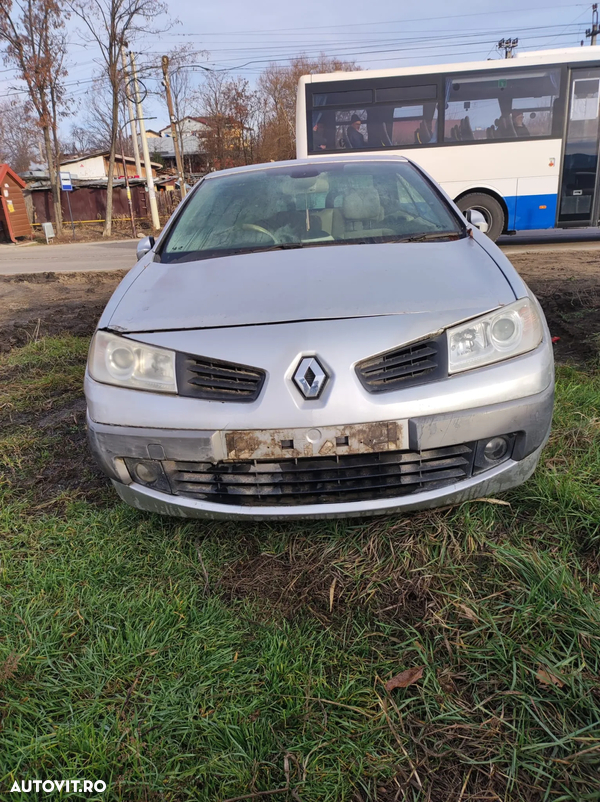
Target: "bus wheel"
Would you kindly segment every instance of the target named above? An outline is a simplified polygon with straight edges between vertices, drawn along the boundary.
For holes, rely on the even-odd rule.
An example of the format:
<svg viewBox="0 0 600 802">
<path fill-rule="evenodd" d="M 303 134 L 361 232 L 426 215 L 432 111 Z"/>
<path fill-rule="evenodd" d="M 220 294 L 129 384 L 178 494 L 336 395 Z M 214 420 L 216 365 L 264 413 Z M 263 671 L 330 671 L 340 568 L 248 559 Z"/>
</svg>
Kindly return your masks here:
<svg viewBox="0 0 600 802">
<path fill-rule="evenodd" d="M 485 193 L 470 193 L 456 201 L 458 208 L 463 212 L 470 209 L 480 212 L 485 218 L 488 225 L 487 236 L 496 241 L 503 231 L 505 227 L 505 214 L 502 205 L 493 197 Z"/>
</svg>

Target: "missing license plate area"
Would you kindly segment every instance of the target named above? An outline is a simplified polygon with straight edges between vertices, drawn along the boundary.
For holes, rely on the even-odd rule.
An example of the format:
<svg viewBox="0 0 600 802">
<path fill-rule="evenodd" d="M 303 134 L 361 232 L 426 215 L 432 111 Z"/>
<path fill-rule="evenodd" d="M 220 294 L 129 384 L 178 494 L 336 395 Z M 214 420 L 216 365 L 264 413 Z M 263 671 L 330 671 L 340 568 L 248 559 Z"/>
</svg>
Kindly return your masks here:
<svg viewBox="0 0 600 802">
<path fill-rule="evenodd" d="M 408 427 L 406 421 L 384 421 L 382 422 L 300 429 L 255 430 L 227 432 L 222 434 L 226 459 L 231 460 L 294 458 L 320 456 L 375 453 L 408 449 Z"/>
</svg>

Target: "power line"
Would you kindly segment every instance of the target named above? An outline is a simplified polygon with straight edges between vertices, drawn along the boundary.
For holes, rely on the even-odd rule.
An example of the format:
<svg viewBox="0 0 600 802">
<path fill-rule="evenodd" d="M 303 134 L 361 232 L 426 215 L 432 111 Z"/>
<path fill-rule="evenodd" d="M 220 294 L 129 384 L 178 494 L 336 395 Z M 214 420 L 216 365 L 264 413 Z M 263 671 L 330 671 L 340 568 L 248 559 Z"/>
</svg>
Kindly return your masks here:
<svg viewBox="0 0 600 802">
<path fill-rule="evenodd" d="M 486 32 L 482 31 L 469 34 L 462 33 L 446 36 L 444 42 L 437 42 L 430 37 L 409 37 L 379 41 L 375 44 L 387 44 L 396 45 L 398 49 L 374 47 L 375 43 L 360 44 L 350 50 L 345 49 L 352 46 L 353 41 L 328 46 L 328 55 L 361 56 L 377 55 L 383 53 L 406 52 L 425 50 L 432 52 L 458 46 L 469 48 L 489 44 L 490 42 L 478 38 Z M 211 64 L 220 71 L 241 69 L 253 64 L 270 63 L 285 61 L 297 54 L 312 57 L 321 55 L 323 45 L 315 45 L 309 52 L 303 51 L 303 43 L 297 43 L 273 48 L 270 53 L 263 58 L 250 60 L 241 65 L 225 67 L 217 61 L 212 60 L 206 64 Z M 256 48 L 224 49 L 215 53 L 223 56 L 227 54 L 243 58 L 245 54 L 262 53 L 265 48 L 257 47 Z M 97 77 L 87 79 L 83 78 L 65 82 L 65 88 L 93 82 Z M 206 71 L 212 68 L 202 65 L 181 65 L 178 69 L 196 67 Z M 73 69 L 78 70 L 95 63 L 95 59 L 76 65 Z M 16 90 L 5 94 L 9 96 L 27 94 L 27 90 Z M 565 29 L 563 25 L 543 26 L 544 30 L 558 28 Z M 555 34 L 552 38 L 569 37 L 570 33 Z M 158 64 L 154 66 L 145 66 L 144 70 L 161 68 Z M 199 56 L 204 51 L 193 51 L 190 56 Z M 547 34 L 538 37 L 532 36 L 530 40 L 546 38 Z M 528 28 L 521 31 L 538 30 L 537 28 Z M 17 71 L 8 69 L 0 72 L 15 72 Z M 341 47 L 346 52 L 339 52 Z M 577 27 L 582 27 L 573 23 Z M 492 44 L 496 44 L 495 39 Z"/>
<path fill-rule="evenodd" d="M 337 25 L 314 26 L 286 28 L 261 29 L 223 32 L 204 32 L 200 34 L 191 33 L 173 34 L 180 36 L 193 36 L 228 35 L 232 34 L 249 35 L 256 33 L 277 33 L 302 31 L 323 30 L 356 27 L 363 28 L 370 25 L 380 25 L 403 24 L 414 22 L 431 22 L 431 17 L 393 20 L 382 20 L 370 22 L 352 23 L 341 23 Z M 528 13 L 539 11 L 546 11 L 555 9 L 581 7 L 590 7 L 585 3 L 571 3 L 558 5 L 524 9 L 523 6 L 496 11 L 474 12 L 463 14 L 457 14 L 441 16 L 436 16 L 436 20 L 471 18 L 475 16 L 496 16 L 501 14 Z"/>
<path fill-rule="evenodd" d="M 388 29 L 384 31 L 369 31 L 358 34 L 331 33 L 318 34 L 326 38 L 317 41 L 314 35 L 309 33 L 289 33 L 296 38 L 292 40 L 282 40 L 282 44 L 277 46 L 293 46 L 296 42 L 332 41 L 333 39 L 345 41 L 364 41 L 370 38 L 376 41 L 379 37 L 394 34 L 400 35 L 400 31 L 392 31 Z M 520 27 L 519 31 L 536 31 L 549 30 L 557 28 L 564 30 L 568 27 L 581 27 L 584 23 L 571 22 L 566 24 L 557 23 L 552 25 L 542 26 Z M 238 40 L 220 40 L 214 45 L 207 43 L 208 48 L 220 48 L 225 45 L 236 45 L 248 42 L 248 38 L 241 35 Z M 467 33 L 463 27 L 440 31 L 438 35 L 445 37 L 449 35 L 475 35 L 477 31 Z M 431 39 L 432 31 L 430 27 L 406 31 L 410 35 L 414 34 L 427 33 Z M 265 37 L 263 41 L 251 41 L 250 46 L 260 46 L 265 43 L 272 47 L 272 37 Z M 186 34 L 184 35 L 203 43 L 207 37 L 207 34 Z M 161 44 L 167 43 L 178 44 L 180 41 L 167 36 L 161 38 Z M 490 33 L 490 26 L 478 31 L 484 33 Z M 576 18 L 577 20 L 587 12 L 587 8 Z M 179 34 L 172 34 L 173 38 Z"/>
<path fill-rule="evenodd" d="M 463 56 L 468 54 L 449 52 L 449 48 L 471 48 L 470 57 L 484 51 L 473 51 L 472 48 L 496 44 L 497 40 L 481 40 L 481 35 L 490 34 L 488 30 L 470 33 L 458 32 L 447 35 L 441 42 L 431 37 L 408 36 L 365 43 L 362 37 L 360 43 L 353 47 L 354 41 L 328 45 L 316 43 L 308 52 L 304 49 L 306 43 L 289 43 L 273 48 L 261 58 L 249 59 L 243 63 L 233 66 L 212 60 L 205 65 L 198 64 L 180 65 L 179 69 L 211 71 L 233 71 L 246 69 L 250 72 L 254 72 L 253 65 L 285 62 L 295 55 L 310 58 L 319 57 L 326 46 L 328 55 L 340 57 L 364 57 L 370 62 L 391 60 L 369 58 L 376 55 L 411 52 L 410 56 L 395 56 L 394 62 L 436 57 L 435 52 L 444 57 Z M 236 55 L 241 59 L 244 55 L 261 54 L 266 48 L 257 46 L 248 48 L 229 48 L 217 49 L 216 54 L 223 56 L 229 54 L 232 59 Z M 558 24 L 532 28 L 519 29 L 521 34 L 541 30 L 546 31 L 543 35 L 527 37 L 529 41 L 548 37 L 547 31 L 559 28 L 564 31 L 569 25 L 578 28 L 582 25 L 568 22 L 567 26 Z M 64 82 L 65 88 L 78 88 L 94 82 L 97 77 L 87 79 L 83 78 Z M 15 90 L 5 93 L 5 96 L 15 96 L 28 94 L 27 90 Z M 569 37 L 573 36 L 574 32 L 554 34 L 551 38 Z M 143 69 L 145 73 L 150 70 L 159 70 L 159 65 L 146 65 Z M 75 71 L 96 61 L 92 60 L 75 66 Z M 192 58 L 206 51 L 194 51 L 189 54 Z M 446 18 L 453 18 L 471 15 L 451 15 Z M 381 48 L 381 44 L 389 44 L 393 47 Z M 420 51 L 427 51 L 420 55 L 416 55 Z M 71 95 L 80 94 L 75 91 Z"/>
<path fill-rule="evenodd" d="M 421 47 L 405 47 L 401 41 L 396 48 L 369 50 L 363 50 L 355 49 L 347 51 L 340 51 L 336 49 L 329 49 L 328 54 L 330 56 L 344 57 L 377 55 L 387 53 L 400 53 L 413 50 L 419 50 L 426 49 L 430 51 L 437 49 L 442 49 L 449 46 L 443 43 L 425 48 Z M 241 70 L 248 66 L 255 64 L 263 64 L 285 62 L 290 60 L 290 55 L 282 57 L 268 57 L 248 60 L 244 63 L 224 68 L 230 71 Z M 463 47 L 487 45 L 492 44 L 496 45 L 498 41 L 494 40 L 466 43 L 462 43 Z M 317 51 L 309 51 L 298 54 L 308 58 L 318 58 L 321 52 Z M 205 70 L 210 69 L 202 65 L 193 65 Z M 532 39 L 544 37 L 529 37 Z M 564 34 L 564 36 L 570 36 L 570 34 Z M 452 45 L 457 46 L 458 42 Z"/>
<path fill-rule="evenodd" d="M 587 6 L 573 21 L 565 26 L 561 26 L 561 33 L 566 30 L 567 27 L 574 27 L 572 26 L 580 27 L 583 23 L 576 22 L 589 11 Z M 547 40 L 539 47 L 542 49 L 549 45 L 554 44 L 550 40 L 556 39 L 559 34 L 554 35 L 550 35 L 549 40 Z M 521 49 L 527 49 L 526 47 Z"/>
<path fill-rule="evenodd" d="M 430 37 L 415 39 L 410 38 L 385 40 L 377 43 L 360 44 L 345 54 L 348 55 L 364 56 L 387 52 L 399 52 L 392 48 L 382 48 L 376 45 L 387 44 L 394 45 L 404 52 L 426 50 L 431 52 L 459 46 L 468 48 L 489 44 L 497 45 L 497 40 L 484 40 L 480 38 L 482 33 L 460 35 L 455 37 L 448 37 L 448 41 L 437 42 Z M 284 60 L 288 60 L 290 56 L 315 54 L 320 55 L 320 46 L 316 45 L 308 51 L 293 47 L 275 48 L 262 59 L 258 59 L 248 63 L 260 63 L 266 61 L 283 60 L 278 56 L 284 56 Z M 260 54 L 264 52 L 264 48 L 250 48 L 246 49 L 221 51 L 221 55 L 229 54 L 242 56 L 247 52 L 249 56 L 253 53 Z M 328 50 L 328 55 L 339 55 L 340 48 L 345 50 L 354 44 L 346 42 L 332 46 Z M 210 68 L 209 66 L 221 63 L 212 59 L 203 65 L 183 64 L 178 69 L 195 66 L 205 70 Z M 188 54 L 192 58 L 197 57 L 203 51 L 193 51 Z M 529 40 L 546 38 L 547 34 L 541 36 L 529 36 Z M 558 34 L 554 37 L 563 36 L 568 37 L 573 34 Z M 150 65 L 146 65 L 146 69 L 158 69 Z M 246 65 L 240 65 L 231 69 L 241 68 Z"/>
<path fill-rule="evenodd" d="M 212 48 L 208 51 L 212 54 L 263 52 L 267 48 L 274 53 L 285 52 L 312 45 L 311 50 L 320 47 L 342 46 L 347 47 L 355 43 L 361 46 L 378 45 L 396 42 L 401 43 L 414 43 L 435 41 L 430 34 L 429 36 L 404 37 L 388 39 L 383 39 L 379 36 L 373 40 L 369 40 L 362 36 L 358 39 L 346 39 L 334 42 L 318 42 L 313 39 L 309 42 L 297 41 L 274 46 L 270 42 L 265 44 L 257 43 L 253 46 L 247 47 L 222 47 Z M 442 43 L 452 40 L 461 40 L 477 38 L 490 34 L 489 29 L 467 33 L 460 31 L 455 33 L 445 32 Z M 567 26 L 558 24 L 549 26 L 540 26 L 519 29 L 521 36 L 529 32 L 545 31 L 544 38 L 548 36 L 548 31 L 559 29 L 562 33 Z M 573 23 L 573 28 L 580 29 L 584 23 Z M 160 43 L 165 44 L 170 41 L 162 39 Z M 578 31 L 572 31 L 573 36 Z M 223 44 L 237 44 L 228 42 Z M 572 34 L 567 32 L 567 36 Z"/>
</svg>

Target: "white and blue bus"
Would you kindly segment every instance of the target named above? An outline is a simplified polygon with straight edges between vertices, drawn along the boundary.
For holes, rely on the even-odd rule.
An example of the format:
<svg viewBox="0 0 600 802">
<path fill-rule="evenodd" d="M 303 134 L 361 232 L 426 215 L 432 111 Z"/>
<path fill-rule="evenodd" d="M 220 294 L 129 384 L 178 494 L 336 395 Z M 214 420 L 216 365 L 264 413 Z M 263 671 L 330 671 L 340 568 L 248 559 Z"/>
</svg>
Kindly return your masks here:
<svg viewBox="0 0 600 802">
<path fill-rule="evenodd" d="M 400 154 L 414 160 L 435 178 L 463 211 L 475 208 L 485 216 L 489 234 L 494 240 L 502 233 L 539 229 L 597 226 L 600 218 L 599 123 L 600 81 L 600 46 L 527 53 L 511 59 L 411 68 L 348 72 L 303 76 L 299 83 L 297 105 L 297 157 L 319 157 L 349 149 Z"/>
</svg>

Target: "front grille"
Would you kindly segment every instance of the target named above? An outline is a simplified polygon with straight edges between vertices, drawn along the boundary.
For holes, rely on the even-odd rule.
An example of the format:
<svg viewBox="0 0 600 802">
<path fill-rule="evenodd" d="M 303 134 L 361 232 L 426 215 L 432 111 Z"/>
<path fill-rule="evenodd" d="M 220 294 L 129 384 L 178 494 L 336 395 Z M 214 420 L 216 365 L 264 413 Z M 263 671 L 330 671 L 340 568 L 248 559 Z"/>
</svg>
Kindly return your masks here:
<svg viewBox="0 0 600 802">
<path fill-rule="evenodd" d="M 446 334 L 437 337 L 412 343 L 369 358 L 356 364 L 356 373 L 364 388 L 371 393 L 377 393 L 395 390 L 438 380 L 447 376 L 447 343 Z"/>
<path fill-rule="evenodd" d="M 261 369 L 240 364 L 184 354 L 178 354 L 176 364 L 177 385 L 179 395 L 224 402 L 254 402 L 259 396 L 267 374 Z"/>
<path fill-rule="evenodd" d="M 357 501 L 403 496 L 449 485 L 469 477 L 472 473 L 475 444 L 469 443 L 417 452 L 407 451 L 389 451 L 370 454 L 340 455 L 333 457 L 299 458 L 273 462 L 254 460 L 232 462 L 206 463 L 167 461 L 163 463 L 174 494 L 229 505 L 257 506 L 278 505 L 302 505 Z"/>
</svg>

